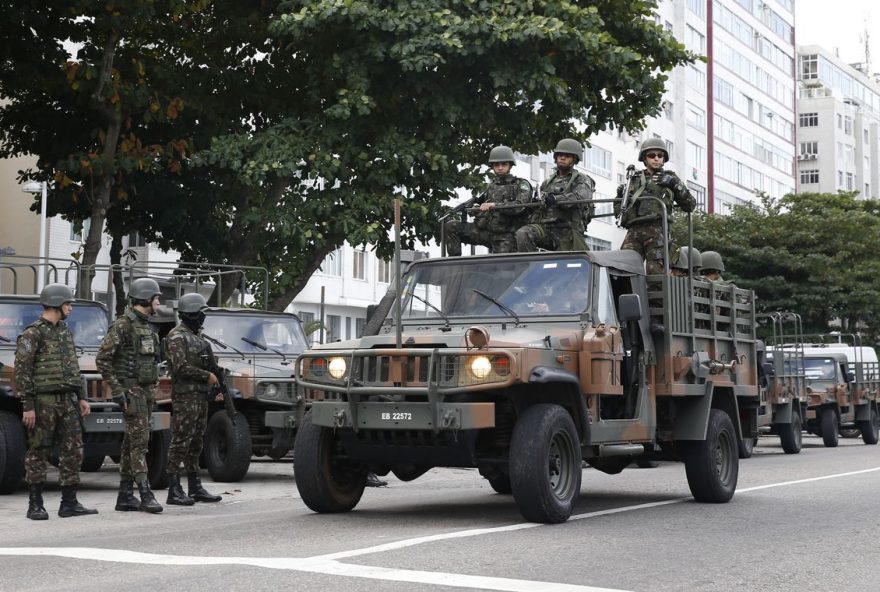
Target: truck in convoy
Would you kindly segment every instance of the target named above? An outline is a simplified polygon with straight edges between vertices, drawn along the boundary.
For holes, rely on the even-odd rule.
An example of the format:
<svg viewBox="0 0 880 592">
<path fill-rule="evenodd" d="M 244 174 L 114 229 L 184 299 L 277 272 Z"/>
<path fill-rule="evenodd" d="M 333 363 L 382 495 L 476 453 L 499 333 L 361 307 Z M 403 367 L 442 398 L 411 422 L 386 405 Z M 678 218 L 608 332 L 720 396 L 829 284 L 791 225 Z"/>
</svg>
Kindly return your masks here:
<svg viewBox="0 0 880 592">
<path fill-rule="evenodd" d="M 551 523 L 568 520 L 581 489 L 582 461 L 613 475 L 637 460 L 682 460 L 693 497 L 701 502 L 727 502 L 735 493 L 738 475 L 738 442 L 757 437 L 760 394 L 754 298 L 752 292 L 691 277 L 645 276 L 643 259 L 633 251 L 541 252 L 430 259 L 413 262 L 404 275 L 394 305 L 375 335 L 317 346 L 298 357 L 295 375 L 310 407 L 299 426 L 294 449 L 295 480 L 304 503 L 315 512 L 345 512 L 357 507 L 369 471 L 410 481 L 434 467 L 476 467 L 496 492 L 511 495 L 526 520 Z"/>
</svg>

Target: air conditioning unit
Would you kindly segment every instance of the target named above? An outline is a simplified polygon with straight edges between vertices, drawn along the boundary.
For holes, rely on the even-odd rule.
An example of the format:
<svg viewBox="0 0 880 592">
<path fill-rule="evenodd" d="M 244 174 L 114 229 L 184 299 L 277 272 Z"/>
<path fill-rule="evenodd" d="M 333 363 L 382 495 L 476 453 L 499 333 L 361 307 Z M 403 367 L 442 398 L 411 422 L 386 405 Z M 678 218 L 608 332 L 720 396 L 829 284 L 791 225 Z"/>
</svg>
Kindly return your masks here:
<svg viewBox="0 0 880 592">
<path fill-rule="evenodd" d="M 802 161 L 816 160 L 818 155 L 814 154 L 800 154 L 797 156 L 797 160 Z"/>
</svg>

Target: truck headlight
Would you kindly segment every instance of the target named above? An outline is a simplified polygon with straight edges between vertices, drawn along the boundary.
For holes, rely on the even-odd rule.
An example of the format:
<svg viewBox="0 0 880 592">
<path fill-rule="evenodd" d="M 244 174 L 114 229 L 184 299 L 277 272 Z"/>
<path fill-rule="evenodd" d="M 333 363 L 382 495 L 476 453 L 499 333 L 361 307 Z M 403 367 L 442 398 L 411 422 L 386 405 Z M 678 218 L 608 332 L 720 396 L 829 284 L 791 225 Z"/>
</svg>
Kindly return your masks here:
<svg viewBox="0 0 880 592">
<path fill-rule="evenodd" d="M 263 393 L 264 397 L 273 398 L 277 395 L 278 391 L 278 385 L 274 383 L 269 383 L 264 385 L 264 389 Z"/>
<path fill-rule="evenodd" d="M 343 377 L 345 374 L 347 367 L 345 359 L 341 357 L 334 357 L 329 360 L 328 367 L 328 372 L 332 378 L 337 380 Z"/>
<path fill-rule="evenodd" d="M 487 356 L 475 356 L 470 359 L 467 366 L 471 374 L 478 379 L 483 379 L 487 377 L 492 370 L 492 364 Z"/>
</svg>

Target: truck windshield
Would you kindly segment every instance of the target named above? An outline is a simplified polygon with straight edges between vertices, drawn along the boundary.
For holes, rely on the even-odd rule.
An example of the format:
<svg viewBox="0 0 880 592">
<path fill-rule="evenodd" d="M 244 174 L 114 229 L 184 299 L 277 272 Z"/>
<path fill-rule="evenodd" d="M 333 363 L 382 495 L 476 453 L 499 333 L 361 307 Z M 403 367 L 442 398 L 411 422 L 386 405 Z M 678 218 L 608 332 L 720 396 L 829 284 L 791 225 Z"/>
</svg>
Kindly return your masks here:
<svg viewBox="0 0 880 592">
<path fill-rule="evenodd" d="M 85 348 L 97 348 L 106 334 L 108 326 L 107 314 L 103 308 L 95 304 L 79 303 L 74 303 L 70 317 L 66 321 L 73 334 L 76 345 Z M 37 302 L 1 302 L 0 307 L 0 335 L 14 343 L 21 332 L 41 316 L 43 310 L 41 305 Z M 0 344 L 9 343 L 0 339 Z"/>
<path fill-rule="evenodd" d="M 837 381 L 837 364 L 833 358 L 805 358 L 805 371 L 807 382 L 811 384 L 815 383 L 824 382 L 828 383 Z"/>
<path fill-rule="evenodd" d="M 580 314 L 588 309 L 590 289 L 589 260 L 577 257 L 550 257 L 542 259 L 528 259 L 453 261 L 439 260 L 417 265 L 407 277 L 401 301 L 403 319 L 419 319 L 441 317 L 440 311 L 448 317 L 511 317 L 511 310 L 519 316 Z M 495 299 L 501 306 L 490 300 Z"/>
<path fill-rule="evenodd" d="M 227 313 L 208 311 L 203 327 L 204 333 L 219 340 L 244 353 L 255 354 L 278 355 L 262 349 L 241 339 L 244 338 L 284 353 L 298 355 L 308 348 L 306 338 L 298 318 L 286 315 L 265 315 L 246 313 Z M 215 347 L 215 354 L 232 353 L 232 351 L 227 352 L 219 347 Z"/>
</svg>

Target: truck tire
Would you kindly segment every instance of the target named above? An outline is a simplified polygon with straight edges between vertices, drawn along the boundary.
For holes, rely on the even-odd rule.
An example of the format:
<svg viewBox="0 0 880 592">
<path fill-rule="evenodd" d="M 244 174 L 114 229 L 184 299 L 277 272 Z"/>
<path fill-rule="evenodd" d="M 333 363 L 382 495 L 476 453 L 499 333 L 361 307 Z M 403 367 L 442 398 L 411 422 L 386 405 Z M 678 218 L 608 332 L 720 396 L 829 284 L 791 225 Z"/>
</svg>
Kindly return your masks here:
<svg viewBox="0 0 880 592">
<path fill-rule="evenodd" d="M 100 470 L 103 464 L 106 455 L 92 455 L 86 456 L 84 455 L 81 465 L 81 472 L 96 472 Z"/>
<path fill-rule="evenodd" d="M 492 477 L 485 477 L 494 491 L 499 494 L 507 495 L 512 493 L 511 483 L 509 474 L 505 472 L 500 472 Z"/>
<path fill-rule="evenodd" d="M 745 438 L 738 441 L 738 455 L 740 459 L 746 459 L 751 458 L 754 452 L 754 448 L 757 444 L 757 437 L 753 438 Z"/>
<path fill-rule="evenodd" d="M 0 411 L 0 494 L 9 494 L 15 492 L 21 485 L 24 475 L 24 460 L 27 447 L 24 428 L 19 417 L 12 413 L 5 411 Z"/>
<path fill-rule="evenodd" d="M 510 444 L 509 461 L 511 489 L 516 503 L 522 515 L 529 521 L 545 523 L 564 523 L 570 516 L 580 492 L 582 474 L 580 444 L 575 425 L 569 413 L 561 406 L 550 404 L 539 404 L 530 407 L 524 412 L 515 424 Z"/>
<path fill-rule="evenodd" d="M 837 416 L 834 409 L 827 407 L 821 410 L 820 424 L 821 436 L 826 447 L 837 447 L 839 442 L 839 437 Z"/>
<path fill-rule="evenodd" d="M 877 410 L 872 405 L 870 412 L 870 419 L 865 421 L 860 422 L 859 428 L 860 428 L 862 438 L 864 443 L 870 445 L 874 445 L 878 443 L 878 439 L 880 439 L 880 419 L 878 416 Z"/>
<path fill-rule="evenodd" d="M 793 412 L 791 418 L 791 423 L 786 425 L 781 425 L 779 434 L 782 448 L 786 454 L 798 454 L 802 448 L 802 423 L 799 413 Z"/>
<path fill-rule="evenodd" d="M 234 423 L 225 411 L 214 412 L 209 420 L 206 430 L 204 448 L 204 453 L 208 471 L 215 482 L 238 482 L 247 474 L 252 454 L 252 444 L 249 424 L 241 413 L 237 415 Z"/>
<path fill-rule="evenodd" d="M 305 416 L 298 430 L 294 447 L 294 476 L 297 488 L 304 503 L 312 510 L 319 513 L 337 513 L 350 511 L 358 504 L 364 492 L 367 473 L 366 467 L 338 458 L 340 450 L 339 442 L 333 430 L 313 425 L 310 411 Z"/>
<path fill-rule="evenodd" d="M 684 447 L 685 465 L 689 488 L 696 501 L 708 503 L 726 503 L 733 497 L 738 479 L 738 456 L 736 432 L 732 421 L 727 413 L 719 409 L 711 409 L 705 441 L 686 441 Z"/>
<path fill-rule="evenodd" d="M 146 460 L 147 464 L 147 477 L 152 489 L 158 490 L 167 488 L 168 484 L 167 465 L 168 467 L 168 454 L 170 446 L 171 430 L 160 430 L 151 432 L 149 442 Z"/>
</svg>

